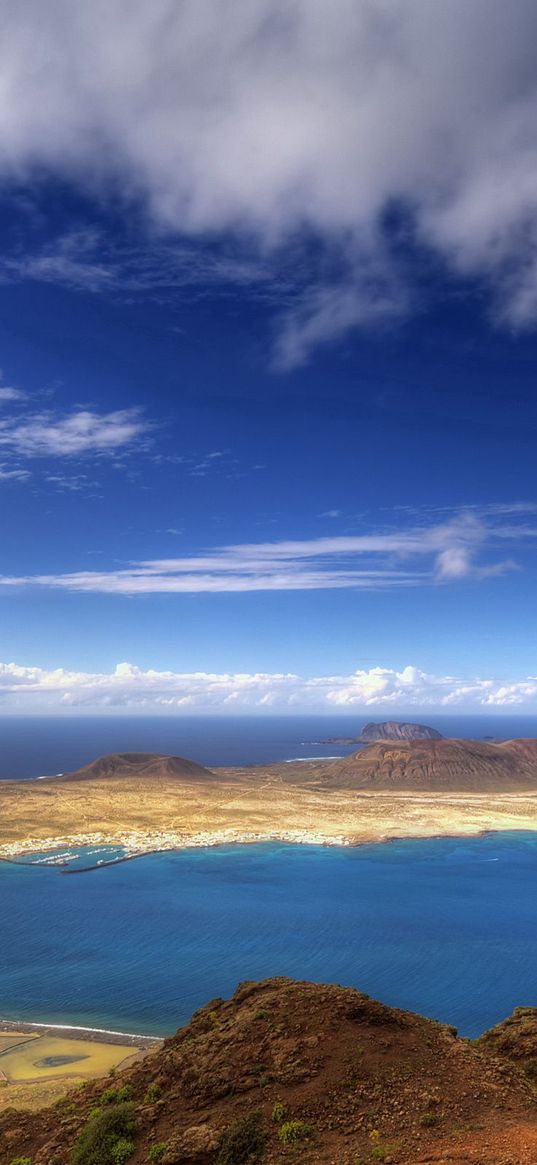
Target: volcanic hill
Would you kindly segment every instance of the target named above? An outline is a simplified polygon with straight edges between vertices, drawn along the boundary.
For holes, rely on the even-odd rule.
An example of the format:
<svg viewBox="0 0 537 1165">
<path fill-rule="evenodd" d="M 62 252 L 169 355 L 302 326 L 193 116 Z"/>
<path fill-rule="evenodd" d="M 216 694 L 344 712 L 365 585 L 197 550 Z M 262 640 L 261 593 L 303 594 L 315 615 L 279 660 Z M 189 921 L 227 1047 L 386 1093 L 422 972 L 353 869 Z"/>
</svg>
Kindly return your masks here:
<svg viewBox="0 0 537 1165">
<path fill-rule="evenodd" d="M 176 756 L 148 753 L 122 753 L 105 755 L 75 771 L 52 778 L 55 783 L 77 781 L 94 781 L 106 778 L 155 778 L 163 780 L 175 779 L 182 780 L 207 780 L 214 779 L 214 773 L 191 760 Z"/>
<path fill-rule="evenodd" d="M 35 1165 L 105 1165 L 128 1161 L 135 1165 L 160 1161 L 165 1165 L 369 1165 L 382 1160 L 388 1165 L 529 1165 L 537 1161 L 537 1093 L 532 1076 L 484 1041 L 474 1043 L 458 1038 L 454 1029 L 429 1019 L 386 1006 L 353 989 L 278 978 L 240 985 L 231 1000 L 213 999 L 157 1051 L 115 1075 L 112 1080 L 93 1082 L 37 1114 L 7 1110 L 0 1119 L 0 1165 L 10 1165 L 21 1158 Z"/>
<path fill-rule="evenodd" d="M 344 789 L 455 791 L 477 792 L 498 791 L 505 793 L 537 789 L 537 740 L 516 740 L 496 743 L 462 739 L 444 739 L 434 740 L 377 742 L 340 760 L 319 767 L 319 780 L 325 786 Z"/>
<path fill-rule="evenodd" d="M 404 740 L 443 739 L 442 734 L 429 726 L 410 722 L 386 721 L 384 722 L 369 722 L 363 727 L 360 737 L 362 741 L 395 740 Z"/>
<path fill-rule="evenodd" d="M 380 740 L 406 740 L 443 739 L 442 735 L 436 730 L 428 726 L 411 722 L 385 721 L 383 722 L 370 722 L 365 725 L 359 735 L 351 737 L 331 737 L 318 742 L 324 744 L 346 744 L 369 743 Z"/>
</svg>

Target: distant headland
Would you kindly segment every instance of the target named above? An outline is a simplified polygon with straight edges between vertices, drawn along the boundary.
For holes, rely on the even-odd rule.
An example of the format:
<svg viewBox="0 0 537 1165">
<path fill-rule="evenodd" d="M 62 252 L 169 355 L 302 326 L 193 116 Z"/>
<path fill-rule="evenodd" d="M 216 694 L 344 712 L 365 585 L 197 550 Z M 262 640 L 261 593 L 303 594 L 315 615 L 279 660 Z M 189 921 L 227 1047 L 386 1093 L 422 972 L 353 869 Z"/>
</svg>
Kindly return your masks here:
<svg viewBox="0 0 537 1165">
<path fill-rule="evenodd" d="M 333 737 L 317 742 L 321 744 L 329 744 L 348 745 L 380 741 L 443 740 L 443 735 L 434 728 L 418 723 L 391 720 L 380 722 L 368 722 L 363 728 L 360 734 L 354 737 Z"/>
</svg>

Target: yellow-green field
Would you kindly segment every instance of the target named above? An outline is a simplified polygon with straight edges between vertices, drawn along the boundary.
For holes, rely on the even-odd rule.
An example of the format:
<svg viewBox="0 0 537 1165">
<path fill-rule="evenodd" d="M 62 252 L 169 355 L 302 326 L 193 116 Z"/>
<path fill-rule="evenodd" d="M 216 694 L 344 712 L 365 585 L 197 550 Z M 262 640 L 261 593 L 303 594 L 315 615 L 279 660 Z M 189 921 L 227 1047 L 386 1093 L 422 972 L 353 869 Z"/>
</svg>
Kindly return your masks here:
<svg viewBox="0 0 537 1165">
<path fill-rule="evenodd" d="M 66 1039 L 45 1033 L 41 1036 L 0 1036 L 0 1073 L 7 1079 L 8 1085 L 70 1077 L 80 1077 L 87 1078 L 102 1075 L 138 1053 L 137 1049 L 123 1045 L 104 1043 L 90 1040 Z"/>
<path fill-rule="evenodd" d="M 33 1038 L 38 1038 L 37 1034 L 34 1036 L 24 1033 L 12 1032 L 14 1033 L 0 1033 L 0 1058 L 6 1052 L 20 1044 L 28 1041 Z"/>
</svg>

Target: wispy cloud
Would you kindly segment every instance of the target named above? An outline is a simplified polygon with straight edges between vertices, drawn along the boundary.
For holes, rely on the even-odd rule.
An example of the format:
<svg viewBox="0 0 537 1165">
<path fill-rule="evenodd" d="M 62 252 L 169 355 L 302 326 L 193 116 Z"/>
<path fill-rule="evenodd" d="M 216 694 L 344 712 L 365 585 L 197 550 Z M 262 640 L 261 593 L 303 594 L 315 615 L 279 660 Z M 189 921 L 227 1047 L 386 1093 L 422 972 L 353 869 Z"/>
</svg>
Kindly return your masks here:
<svg viewBox="0 0 537 1165">
<path fill-rule="evenodd" d="M 29 586 L 123 595 L 170 593 L 174 594 L 335 589 L 378 589 L 425 586 L 488 578 L 516 567 L 515 561 L 496 557 L 496 549 L 506 537 L 511 543 L 516 534 L 514 526 L 487 524 L 474 513 L 463 513 L 446 523 L 350 536 L 290 541 L 240 544 L 217 548 L 204 554 L 134 562 L 121 569 L 100 572 L 84 571 L 61 574 L 38 574 L 20 577 L 0 576 L 0 587 Z M 537 530 L 525 524 L 518 531 L 519 542 L 537 539 Z"/>
<path fill-rule="evenodd" d="M 0 385 L 0 405 L 10 404 L 13 402 L 18 401 L 24 398 L 24 394 L 19 390 L 13 387 L 3 386 Z"/>
<path fill-rule="evenodd" d="M 98 413 L 89 409 L 77 409 L 67 414 L 48 412 L 26 414 L 0 421 L 0 449 L 28 458 L 47 457 L 69 458 L 90 453 L 105 454 L 114 454 L 130 445 L 148 431 L 149 426 L 136 407 L 107 413 Z"/>
<path fill-rule="evenodd" d="M 71 708 L 94 709 L 152 710 L 157 712 L 262 710 L 351 711 L 374 707 L 406 711 L 415 707 L 448 711 L 455 707 L 483 709 L 504 707 L 537 710 L 537 676 L 510 679 L 486 678 L 463 679 L 457 676 L 429 674 L 410 664 L 400 670 L 378 666 L 341 675 L 302 676 L 290 673 L 188 673 L 151 669 L 145 670 L 124 661 L 109 673 L 91 673 L 60 668 L 48 670 L 35 666 L 23 666 L 13 663 L 0 663 L 0 704 L 5 711 L 26 709 L 67 711 Z"/>
<path fill-rule="evenodd" d="M 164 296 L 168 293 L 184 291 L 191 297 L 215 292 L 217 288 L 244 287 L 264 297 L 272 295 L 280 299 L 284 286 L 281 271 L 275 286 L 274 265 L 244 246 L 228 243 L 227 250 L 207 244 L 201 247 L 188 240 L 177 241 L 174 237 L 140 233 L 136 240 L 119 241 L 101 229 L 85 227 L 68 230 L 33 248 L 4 253 L 0 259 L 0 282 L 9 283 L 27 280 L 61 285 L 76 291 L 92 293 L 136 294 Z M 289 294 L 295 281 L 288 279 Z"/>
<path fill-rule="evenodd" d="M 31 476 L 30 471 L 22 468 L 11 468 L 0 465 L 0 481 L 18 481 L 23 482 L 28 481 Z"/>
</svg>

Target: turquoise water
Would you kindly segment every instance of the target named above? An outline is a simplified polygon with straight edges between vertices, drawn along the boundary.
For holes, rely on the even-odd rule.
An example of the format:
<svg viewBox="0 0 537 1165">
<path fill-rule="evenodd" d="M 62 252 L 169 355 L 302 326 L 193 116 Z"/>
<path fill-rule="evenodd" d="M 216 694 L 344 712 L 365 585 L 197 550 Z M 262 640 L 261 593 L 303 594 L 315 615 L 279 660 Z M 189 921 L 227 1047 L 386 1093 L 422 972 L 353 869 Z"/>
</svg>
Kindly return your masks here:
<svg viewBox="0 0 537 1165">
<path fill-rule="evenodd" d="M 537 834 L 505 833 L 472 840 L 450 839 L 402 842 L 351 849 L 280 845 L 237 846 L 154 855 L 84 874 L 64 875 L 61 869 L 0 864 L 0 1017 L 41 1020 L 145 1032 L 169 1032 L 214 995 L 230 995 L 239 980 L 279 974 L 354 985 L 387 1002 L 416 1010 L 456 1025 L 463 1034 L 473 1036 L 511 1012 L 514 1005 L 537 1005 Z"/>
</svg>

